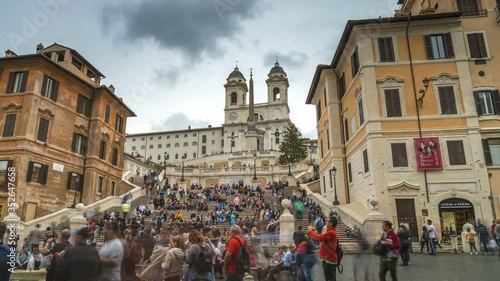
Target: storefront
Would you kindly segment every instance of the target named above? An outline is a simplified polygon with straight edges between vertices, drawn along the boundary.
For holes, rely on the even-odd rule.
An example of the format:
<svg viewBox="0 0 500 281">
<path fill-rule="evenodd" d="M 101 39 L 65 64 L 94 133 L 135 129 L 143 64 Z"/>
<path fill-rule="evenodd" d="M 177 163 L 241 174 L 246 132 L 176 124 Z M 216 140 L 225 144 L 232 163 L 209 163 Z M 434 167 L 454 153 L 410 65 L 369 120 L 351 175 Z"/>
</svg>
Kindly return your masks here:
<svg viewBox="0 0 500 281">
<path fill-rule="evenodd" d="M 441 229 L 443 237 L 447 236 L 448 232 L 456 231 L 459 237 L 461 237 L 462 228 L 464 224 L 468 223 L 475 224 L 475 217 L 473 205 L 470 201 L 460 198 L 449 198 L 444 200 L 439 203 L 439 211 L 440 215 Z"/>
</svg>

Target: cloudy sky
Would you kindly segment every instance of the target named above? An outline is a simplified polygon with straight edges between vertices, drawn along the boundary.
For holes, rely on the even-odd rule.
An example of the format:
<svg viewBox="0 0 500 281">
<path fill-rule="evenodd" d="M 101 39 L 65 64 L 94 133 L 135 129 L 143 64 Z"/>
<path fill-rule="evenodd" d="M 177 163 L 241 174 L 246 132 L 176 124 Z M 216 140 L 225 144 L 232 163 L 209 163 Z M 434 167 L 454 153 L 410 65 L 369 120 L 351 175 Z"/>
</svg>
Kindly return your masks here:
<svg viewBox="0 0 500 281">
<path fill-rule="evenodd" d="M 391 16 L 396 8 L 396 0 L 319 0 L 313 1 L 293 0 L 283 1 L 261 0 L 114 0 L 103 1 L 89 0 L 84 1 L 70 0 L 8 0 L 2 2 L 0 51 L 10 49 L 20 54 L 34 53 L 37 43 L 47 46 L 55 42 L 76 49 L 106 76 L 102 83 L 115 85 L 116 93 L 136 112 L 137 117 L 129 119 L 127 133 L 137 133 L 155 130 L 167 130 L 211 125 L 218 126 L 223 123 L 224 87 L 225 80 L 237 61 L 241 71 L 248 78 L 251 67 L 254 71 L 256 102 L 266 102 L 267 98 L 265 79 L 277 56 L 289 79 L 289 102 L 292 120 L 306 136 L 315 138 L 315 107 L 304 103 L 316 65 L 330 62 L 347 19 L 373 18 Z"/>
</svg>

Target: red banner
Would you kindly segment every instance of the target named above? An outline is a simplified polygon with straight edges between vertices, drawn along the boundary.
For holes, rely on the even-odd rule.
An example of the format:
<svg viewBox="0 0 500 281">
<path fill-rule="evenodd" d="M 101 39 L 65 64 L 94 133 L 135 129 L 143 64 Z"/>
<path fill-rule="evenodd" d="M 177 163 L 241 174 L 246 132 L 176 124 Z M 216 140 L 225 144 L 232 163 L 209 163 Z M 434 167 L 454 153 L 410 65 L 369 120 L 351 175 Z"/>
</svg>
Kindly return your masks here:
<svg viewBox="0 0 500 281">
<path fill-rule="evenodd" d="M 435 137 L 431 137 L 429 138 L 415 138 L 414 141 L 415 152 L 418 170 L 442 170 L 443 166 L 442 161 L 440 149 L 439 138 Z"/>
</svg>

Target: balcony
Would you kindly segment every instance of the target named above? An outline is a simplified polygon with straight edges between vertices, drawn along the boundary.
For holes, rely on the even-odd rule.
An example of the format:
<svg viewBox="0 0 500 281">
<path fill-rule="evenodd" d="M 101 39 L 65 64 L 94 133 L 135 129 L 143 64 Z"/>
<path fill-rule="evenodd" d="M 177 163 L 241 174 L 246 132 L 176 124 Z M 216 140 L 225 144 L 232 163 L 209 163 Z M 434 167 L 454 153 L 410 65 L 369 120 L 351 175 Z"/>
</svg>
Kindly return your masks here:
<svg viewBox="0 0 500 281">
<path fill-rule="evenodd" d="M 462 8 L 464 9 L 459 9 L 457 10 L 463 14 L 461 15 L 465 17 L 478 16 L 487 16 L 488 12 L 489 11 L 482 9 L 468 8 Z"/>
</svg>

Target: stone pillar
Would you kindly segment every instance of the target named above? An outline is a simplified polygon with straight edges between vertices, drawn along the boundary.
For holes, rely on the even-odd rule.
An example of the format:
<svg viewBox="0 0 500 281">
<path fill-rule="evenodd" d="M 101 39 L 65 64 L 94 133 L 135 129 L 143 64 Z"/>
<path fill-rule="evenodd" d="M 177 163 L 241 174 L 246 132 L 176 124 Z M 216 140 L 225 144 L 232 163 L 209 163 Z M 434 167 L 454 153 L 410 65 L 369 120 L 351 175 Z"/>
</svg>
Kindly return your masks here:
<svg viewBox="0 0 500 281">
<path fill-rule="evenodd" d="M 293 216 L 288 209 L 289 208 L 291 204 L 290 200 L 286 199 L 284 199 L 281 204 L 284 209 L 283 210 L 283 214 L 279 217 L 280 227 L 279 231 L 280 243 L 282 245 L 287 245 L 291 243 L 293 243 L 293 233 L 295 230 L 294 222 L 294 218 Z"/>
<path fill-rule="evenodd" d="M 74 212 L 74 214 L 70 219 L 70 226 L 72 233 L 71 240 L 70 242 L 74 244 L 74 236 L 73 232 L 80 229 L 81 228 L 87 226 L 88 223 L 86 218 L 83 216 L 84 204 L 80 203 L 78 203 L 75 208 L 76 212 Z"/>
<path fill-rule="evenodd" d="M 386 220 L 384 214 L 378 211 L 378 207 L 379 201 L 374 195 L 369 201 L 372 208 L 368 215 L 367 219 L 365 220 L 364 227 L 365 237 L 369 242 L 374 243 L 380 239 L 382 232 L 382 222 Z"/>
</svg>

